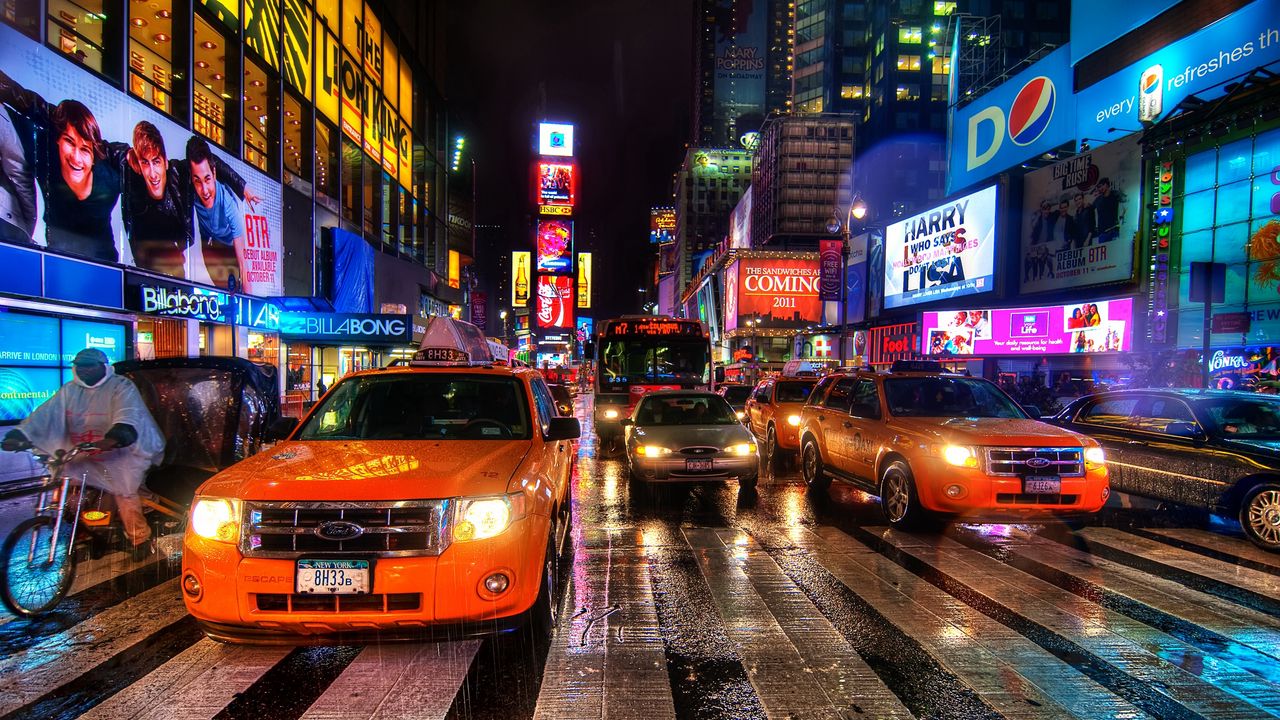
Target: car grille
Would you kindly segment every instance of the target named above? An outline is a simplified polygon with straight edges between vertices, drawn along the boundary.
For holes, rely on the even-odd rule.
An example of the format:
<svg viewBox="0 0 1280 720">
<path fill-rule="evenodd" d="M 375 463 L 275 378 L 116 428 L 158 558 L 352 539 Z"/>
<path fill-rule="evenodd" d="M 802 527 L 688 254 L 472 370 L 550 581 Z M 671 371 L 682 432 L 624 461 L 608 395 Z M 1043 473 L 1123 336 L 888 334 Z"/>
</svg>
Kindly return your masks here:
<svg viewBox="0 0 1280 720">
<path fill-rule="evenodd" d="M 997 504 L 1074 505 L 1078 500 L 1078 495 L 1070 494 L 1066 495 L 1048 494 L 1027 494 L 997 493 Z"/>
<path fill-rule="evenodd" d="M 440 555 L 449 545 L 448 525 L 451 507 L 447 499 L 392 502 L 246 502 L 244 530 L 240 549 L 246 557 L 295 558 L 311 553 L 323 553 L 324 557 L 348 555 L 391 557 Z M 319 532 L 329 523 L 357 526 L 360 532 L 352 537 L 337 539 L 324 538 Z"/>
<path fill-rule="evenodd" d="M 680 448 L 678 452 L 684 455 L 693 457 L 714 455 L 720 452 L 720 448 L 709 446 L 692 446 L 690 447 Z"/>
<path fill-rule="evenodd" d="M 986 449 L 987 459 L 987 472 L 991 475 L 1021 477 L 1037 475 L 1056 475 L 1066 477 L 1078 477 L 1084 474 L 1082 448 L 990 448 Z"/>
<path fill-rule="evenodd" d="M 417 593 L 373 594 L 349 595 L 291 594 L 256 594 L 256 607 L 259 612 L 328 612 L 332 613 L 355 612 L 407 612 L 420 610 L 422 603 L 422 595 Z"/>
</svg>

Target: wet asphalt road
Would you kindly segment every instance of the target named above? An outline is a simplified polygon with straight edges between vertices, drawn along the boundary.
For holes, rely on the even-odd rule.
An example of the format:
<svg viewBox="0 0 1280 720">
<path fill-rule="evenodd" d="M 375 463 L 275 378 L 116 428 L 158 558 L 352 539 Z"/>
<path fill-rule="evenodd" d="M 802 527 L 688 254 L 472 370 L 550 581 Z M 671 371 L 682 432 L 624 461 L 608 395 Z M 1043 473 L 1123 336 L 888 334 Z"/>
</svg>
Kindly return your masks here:
<svg viewBox="0 0 1280 720">
<path fill-rule="evenodd" d="M 886 530 L 876 498 L 838 484 L 820 498 L 807 492 L 793 467 L 763 475 L 758 493 L 742 492 L 735 483 L 639 488 L 630 485 L 622 460 L 597 457 L 594 439 L 585 425 L 574 488 L 573 556 L 561 571 L 561 623 L 550 641 L 520 633 L 478 641 L 300 649 L 227 647 L 202 638 L 180 604 L 172 559 L 139 566 L 117 555 L 83 564 L 76 588 L 56 614 L 36 622 L 0 617 L 0 719 L 12 717 L 427 718 L 711 718 L 1280 717 L 1280 557 L 1254 550 L 1227 526 L 1204 527 L 1192 515 L 1111 507 L 1087 526 L 953 526 L 941 534 L 914 535 Z M 18 510 L 0 510 L 6 525 Z M 584 397 L 578 414 L 591 417 Z"/>
</svg>

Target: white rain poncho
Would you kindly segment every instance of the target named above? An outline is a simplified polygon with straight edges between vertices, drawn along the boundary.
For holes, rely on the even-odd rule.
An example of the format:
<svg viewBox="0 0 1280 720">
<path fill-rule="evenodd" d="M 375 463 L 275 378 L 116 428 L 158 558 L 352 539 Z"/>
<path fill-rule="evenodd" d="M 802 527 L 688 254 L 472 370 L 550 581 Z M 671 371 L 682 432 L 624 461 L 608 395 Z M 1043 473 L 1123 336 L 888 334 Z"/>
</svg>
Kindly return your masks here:
<svg viewBox="0 0 1280 720">
<path fill-rule="evenodd" d="M 124 448 L 90 455 L 72 464 L 69 474 L 75 479 L 85 472 L 88 484 L 118 495 L 134 495 L 141 485 L 147 469 L 162 460 L 165 441 L 139 392 L 130 380 L 115 374 L 108 364 L 107 375 L 91 388 L 77 377 L 62 386 L 54 396 L 38 407 L 19 425 L 19 430 L 37 447 L 47 451 L 70 448 L 82 442 L 98 442 L 114 424 L 132 425 L 137 434 L 137 441 Z"/>
</svg>

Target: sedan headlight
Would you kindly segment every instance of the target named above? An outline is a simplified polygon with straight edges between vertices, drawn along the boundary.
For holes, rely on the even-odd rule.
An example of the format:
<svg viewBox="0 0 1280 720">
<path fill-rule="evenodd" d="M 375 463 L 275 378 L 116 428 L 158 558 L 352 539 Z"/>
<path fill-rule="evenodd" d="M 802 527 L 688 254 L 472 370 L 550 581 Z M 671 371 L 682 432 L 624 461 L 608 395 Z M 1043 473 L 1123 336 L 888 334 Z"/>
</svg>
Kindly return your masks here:
<svg viewBox="0 0 1280 720">
<path fill-rule="evenodd" d="M 1100 447 L 1086 447 L 1083 454 L 1086 464 L 1096 466 L 1103 466 L 1106 460 L 1104 450 Z"/>
<path fill-rule="evenodd" d="M 801 422 L 801 418 L 798 414 L 793 414 L 788 416 L 786 420 L 789 425 L 793 427 L 798 427 Z"/>
<path fill-rule="evenodd" d="M 639 445 L 636 450 L 637 454 L 642 457 L 658 457 L 672 454 L 672 449 L 654 445 Z"/>
<path fill-rule="evenodd" d="M 190 528 L 197 535 L 206 539 L 229 543 L 237 543 L 239 536 L 241 509 L 241 501 L 237 499 L 202 497 L 196 499 L 192 506 Z"/>
<path fill-rule="evenodd" d="M 757 445 L 754 443 L 744 443 L 740 444 L 736 444 L 725 448 L 725 452 L 732 455 L 745 456 L 755 453 L 757 449 Z"/>
<path fill-rule="evenodd" d="M 610 408 L 603 411 L 604 418 L 610 420 L 617 419 L 619 416 L 618 410 Z"/>
<path fill-rule="evenodd" d="M 460 498 L 457 503 L 453 535 L 455 541 L 462 542 L 492 538 L 504 532 L 512 522 L 524 516 L 524 496 L 521 492 L 505 496 Z"/>
<path fill-rule="evenodd" d="M 959 467 L 974 468 L 978 468 L 978 458 L 972 447 L 948 445 L 942 449 L 942 455 L 944 459 L 948 464 Z"/>
</svg>

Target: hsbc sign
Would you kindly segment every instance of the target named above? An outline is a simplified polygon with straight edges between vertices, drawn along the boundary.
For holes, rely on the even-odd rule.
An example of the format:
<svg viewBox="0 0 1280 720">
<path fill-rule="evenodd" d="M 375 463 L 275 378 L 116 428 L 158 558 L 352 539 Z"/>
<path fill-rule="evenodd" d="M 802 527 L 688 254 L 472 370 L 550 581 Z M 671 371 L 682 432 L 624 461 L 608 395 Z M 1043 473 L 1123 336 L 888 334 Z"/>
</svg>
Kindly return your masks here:
<svg viewBox="0 0 1280 720">
<path fill-rule="evenodd" d="M 949 141 L 948 194 L 986 179 L 1006 169 L 1075 139 L 1075 104 L 1069 49 L 1065 47 L 1057 50 L 993 90 L 953 113 Z"/>
</svg>

